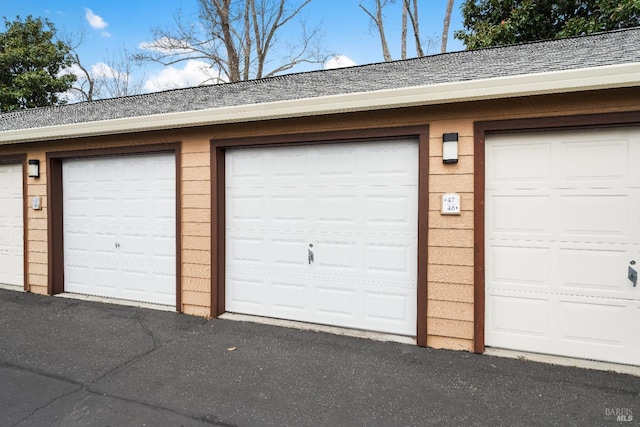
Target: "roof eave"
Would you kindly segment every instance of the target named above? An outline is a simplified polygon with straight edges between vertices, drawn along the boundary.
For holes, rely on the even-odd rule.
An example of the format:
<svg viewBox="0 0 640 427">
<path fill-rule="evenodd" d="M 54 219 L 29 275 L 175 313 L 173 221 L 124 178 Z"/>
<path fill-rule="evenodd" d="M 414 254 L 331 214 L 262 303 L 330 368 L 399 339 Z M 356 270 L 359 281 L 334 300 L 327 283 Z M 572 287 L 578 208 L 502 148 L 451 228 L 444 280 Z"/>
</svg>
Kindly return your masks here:
<svg viewBox="0 0 640 427">
<path fill-rule="evenodd" d="M 416 106 L 561 93 L 640 86 L 640 63 L 606 66 L 503 77 L 355 93 L 226 107 L 124 118 L 0 132 L 0 145 L 11 144 L 147 131 L 193 127 L 229 123 L 234 123 L 341 113 L 380 110 Z"/>
</svg>

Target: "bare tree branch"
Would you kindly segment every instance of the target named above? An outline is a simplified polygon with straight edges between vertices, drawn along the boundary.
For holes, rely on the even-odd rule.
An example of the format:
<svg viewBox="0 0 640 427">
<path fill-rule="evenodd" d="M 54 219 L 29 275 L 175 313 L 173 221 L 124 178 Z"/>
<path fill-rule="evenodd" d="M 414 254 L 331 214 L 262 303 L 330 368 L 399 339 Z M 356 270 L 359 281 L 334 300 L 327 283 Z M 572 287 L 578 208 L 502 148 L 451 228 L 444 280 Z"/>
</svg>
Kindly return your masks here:
<svg viewBox="0 0 640 427">
<path fill-rule="evenodd" d="M 411 24 L 410 28 L 413 33 L 413 37 L 415 45 L 415 52 L 416 56 L 424 56 L 426 53 L 434 50 L 439 42 L 437 36 L 422 38 L 420 33 L 418 0 L 401 0 L 401 22 L 400 55 L 401 59 L 406 59 L 409 55 L 407 47 L 408 25 L 409 21 Z M 364 3 L 365 0 L 361 0 L 359 6 L 367 15 L 370 19 L 371 24 L 375 27 L 380 38 L 383 55 L 385 61 L 391 61 L 392 59 L 388 46 L 386 35 L 384 30 L 385 18 L 383 11 L 387 6 L 396 4 L 396 0 L 368 0 L 369 8 Z"/>
<path fill-rule="evenodd" d="M 75 49 L 71 51 L 72 58 L 74 58 L 76 67 L 80 70 L 81 75 L 77 75 L 76 81 L 70 91 L 77 93 L 79 97 L 79 101 L 93 101 L 95 96 L 96 88 L 96 84 L 95 80 L 89 71 L 83 66 Z"/>
<path fill-rule="evenodd" d="M 77 51 L 84 41 L 86 37 L 86 32 L 82 29 L 75 33 L 66 32 L 61 35 L 61 39 L 70 47 L 70 55 L 73 59 L 73 66 L 65 71 L 65 72 L 76 75 L 76 80 L 70 90 L 77 97 L 78 101 L 92 101 L 94 97 L 95 83 L 89 71 L 81 62 Z"/>
<path fill-rule="evenodd" d="M 291 24 L 294 19 L 300 17 L 304 7 L 312 0 L 199 0 L 199 14 L 197 22 L 187 22 L 179 11 L 175 14 L 173 27 L 157 28 L 153 30 L 153 42 L 140 45 L 143 51 L 136 56 L 138 60 L 156 62 L 167 65 L 195 59 L 205 62 L 213 68 L 219 69 L 221 78 L 231 82 L 265 77 L 288 70 L 301 63 L 322 63 L 323 57 L 309 47 L 320 37 L 319 26 L 307 34 L 303 24 L 301 35 L 288 54 L 277 61 L 273 59 L 274 53 L 285 51 L 285 44 L 279 42 L 278 36 L 286 25 Z"/>
<path fill-rule="evenodd" d="M 133 95 L 142 93 L 144 88 L 144 77 L 140 76 L 134 80 L 133 75 L 135 62 L 132 53 L 123 46 L 121 50 L 118 54 L 112 54 L 105 60 L 103 69 L 99 77 L 102 84 L 102 94 L 109 97 L 119 97 Z"/>
<path fill-rule="evenodd" d="M 143 78 L 133 79 L 135 61 L 133 56 L 124 46 L 118 54 L 109 54 L 104 61 L 88 66 L 83 63 L 78 53 L 78 49 L 84 42 L 86 35 L 83 29 L 76 33 L 68 33 L 64 35 L 66 42 L 71 48 L 71 54 L 74 61 L 74 65 L 64 71 L 77 76 L 76 81 L 70 91 L 70 101 L 90 101 L 110 97 L 119 97 L 143 93 Z"/>
<path fill-rule="evenodd" d="M 416 53 L 418 57 L 424 56 L 424 52 L 421 41 L 420 37 L 420 33 L 418 15 L 418 5 L 417 0 L 403 0 L 404 6 L 408 12 L 409 19 L 411 22 L 413 30 L 416 49 Z"/>
<path fill-rule="evenodd" d="M 375 12 L 372 12 L 365 7 L 361 2 L 359 6 L 370 18 L 373 22 L 377 29 L 380 38 L 384 61 L 388 62 L 393 60 L 389 50 L 384 29 L 384 17 L 382 12 L 383 8 L 387 5 L 387 0 L 375 0 Z"/>
</svg>

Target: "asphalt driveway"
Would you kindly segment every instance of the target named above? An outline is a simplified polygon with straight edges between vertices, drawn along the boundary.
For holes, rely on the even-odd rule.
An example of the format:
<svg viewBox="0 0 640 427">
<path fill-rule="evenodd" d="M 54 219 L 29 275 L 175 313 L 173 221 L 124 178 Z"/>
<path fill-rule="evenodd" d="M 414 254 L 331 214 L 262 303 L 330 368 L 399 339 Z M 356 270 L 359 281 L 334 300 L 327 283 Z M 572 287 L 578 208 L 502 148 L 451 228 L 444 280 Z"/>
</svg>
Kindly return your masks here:
<svg viewBox="0 0 640 427">
<path fill-rule="evenodd" d="M 0 426 L 302 426 L 549 425 L 638 425 L 640 420 L 640 377 L 461 352 L 427 349 L 405 344 L 384 342 L 228 320 L 211 320 L 174 313 L 0 290 Z"/>
</svg>

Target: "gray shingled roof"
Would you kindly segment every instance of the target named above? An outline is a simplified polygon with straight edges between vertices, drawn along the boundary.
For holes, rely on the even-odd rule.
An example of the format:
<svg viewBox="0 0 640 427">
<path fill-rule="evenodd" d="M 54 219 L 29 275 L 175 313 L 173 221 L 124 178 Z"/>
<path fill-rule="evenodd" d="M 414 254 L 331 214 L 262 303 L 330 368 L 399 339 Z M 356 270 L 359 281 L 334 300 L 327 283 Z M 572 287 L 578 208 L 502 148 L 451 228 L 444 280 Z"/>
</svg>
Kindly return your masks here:
<svg viewBox="0 0 640 427">
<path fill-rule="evenodd" d="M 39 108 L 0 114 L 0 131 L 24 129 L 168 113 L 336 95 L 408 87 L 460 82 L 481 79 L 640 62 L 640 28 L 636 28 L 574 38 L 436 55 L 408 60 L 286 75 L 259 80 L 175 90 L 54 107 Z"/>
</svg>

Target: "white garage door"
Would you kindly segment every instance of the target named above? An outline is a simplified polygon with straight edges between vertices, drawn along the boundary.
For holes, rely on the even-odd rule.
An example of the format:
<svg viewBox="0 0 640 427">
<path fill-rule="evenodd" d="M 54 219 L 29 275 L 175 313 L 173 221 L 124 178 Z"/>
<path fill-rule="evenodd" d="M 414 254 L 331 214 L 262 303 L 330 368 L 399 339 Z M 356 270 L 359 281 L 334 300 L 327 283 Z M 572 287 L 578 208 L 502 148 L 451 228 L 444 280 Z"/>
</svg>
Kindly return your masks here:
<svg viewBox="0 0 640 427">
<path fill-rule="evenodd" d="M 257 148 L 228 150 L 226 161 L 226 311 L 414 336 L 416 335 L 417 278 L 418 145 L 416 140 L 362 143 L 330 144 L 310 146 Z"/>
<path fill-rule="evenodd" d="M 24 245 L 23 222 L 23 195 L 22 164 L 0 164 L 0 284 L 16 286 L 22 288 L 24 284 Z"/>
<path fill-rule="evenodd" d="M 176 305 L 176 243 L 175 156 L 171 154 L 158 154 L 70 160 L 63 161 L 64 276 L 66 292 L 85 294 L 168 305 Z"/>
<path fill-rule="evenodd" d="M 492 136 L 486 139 L 486 345 L 536 352 L 639 365 L 640 361 L 640 285 L 635 287 L 628 277 L 629 267 L 640 271 L 640 130 L 636 128 Z"/>
</svg>

